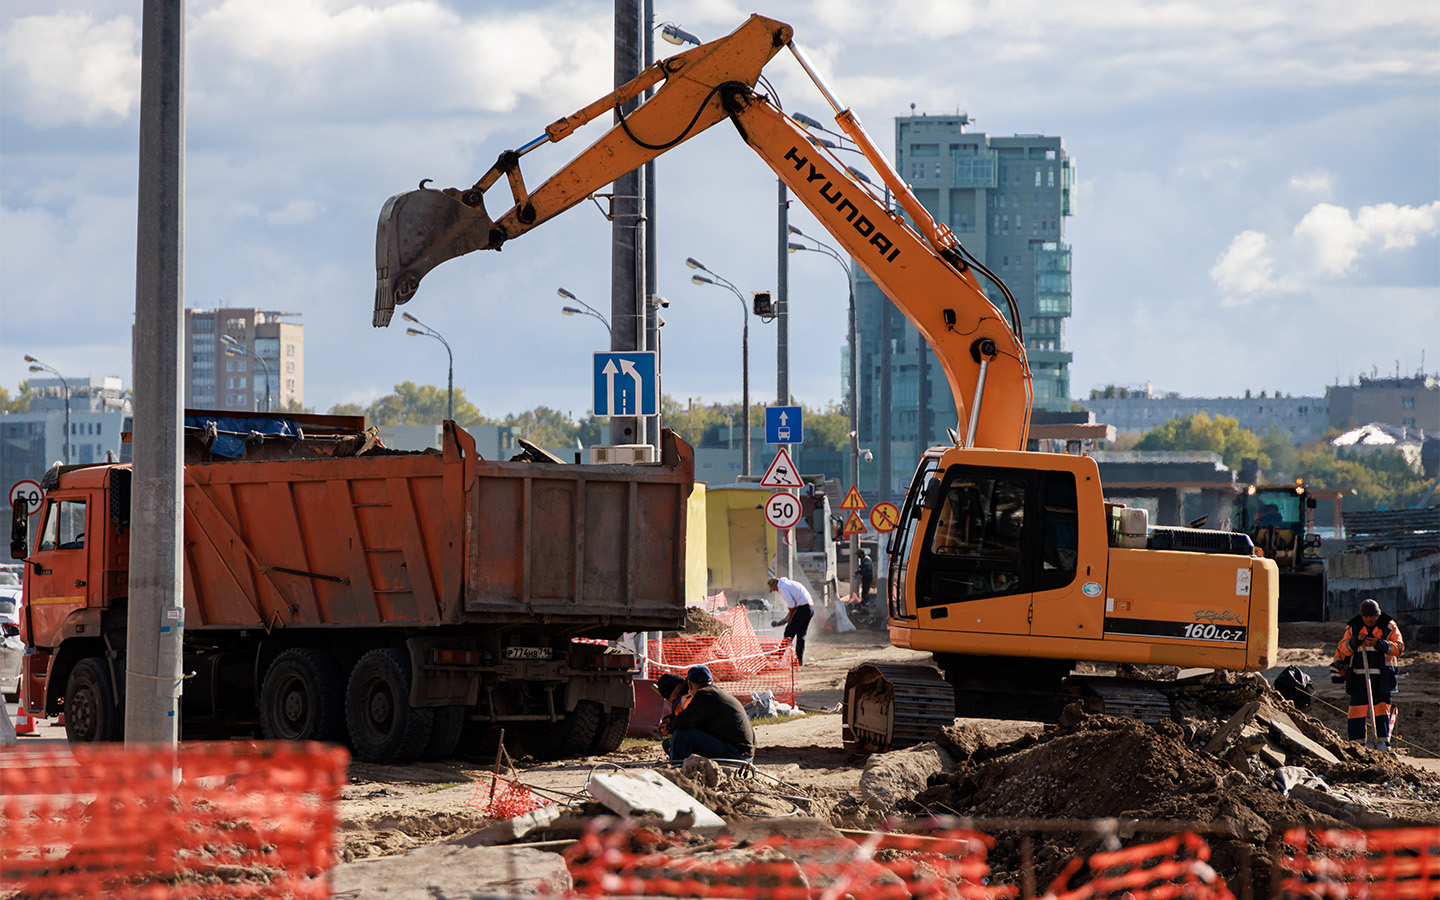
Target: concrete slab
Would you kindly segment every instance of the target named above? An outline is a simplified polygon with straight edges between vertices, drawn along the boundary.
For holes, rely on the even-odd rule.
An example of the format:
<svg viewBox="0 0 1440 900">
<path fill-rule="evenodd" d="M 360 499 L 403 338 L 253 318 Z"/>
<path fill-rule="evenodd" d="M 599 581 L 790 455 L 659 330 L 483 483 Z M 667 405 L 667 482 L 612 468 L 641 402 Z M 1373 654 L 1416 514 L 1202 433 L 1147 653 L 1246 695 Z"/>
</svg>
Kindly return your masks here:
<svg viewBox="0 0 1440 900">
<path fill-rule="evenodd" d="M 517 847 L 466 847 L 450 844 L 435 844 L 418 848 L 402 856 L 363 860 L 339 865 L 331 873 L 331 895 L 349 900 L 468 900 L 471 896 L 556 897 L 569 893 L 573 885 L 563 858 L 556 853 Z"/>
<path fill-rule="evenodd" d="M 590 780 L 589 791 L 597 800 L 620 815 L 628 816 L 650 813 L 658 814 L 665 822 L 678 822 L 683 817 L 694 817 L 690 827 L 699 828 L 723 828 L 726 822 L 714 812 L 653 769 L 637 769 L 614 772 L 596 773 Z"/>
<path fill-rule="evenodd" d="M 1331 764 L 1336 764 L 1340 761 L 1333 753 L 1304 734 L 1286 714 L 1266 705 L 1259 711 L 1258 716 L 1269 724 L 1271 735 L 1281 743 L 1306 754 L 1323 760 Z"/>
</svg>

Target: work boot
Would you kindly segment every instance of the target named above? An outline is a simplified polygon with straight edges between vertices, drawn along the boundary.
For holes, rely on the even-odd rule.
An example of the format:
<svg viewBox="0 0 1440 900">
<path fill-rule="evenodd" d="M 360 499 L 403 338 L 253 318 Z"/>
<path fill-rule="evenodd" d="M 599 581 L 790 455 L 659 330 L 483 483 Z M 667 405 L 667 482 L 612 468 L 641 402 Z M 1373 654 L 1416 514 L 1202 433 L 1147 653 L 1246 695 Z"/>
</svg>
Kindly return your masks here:
<svg viewBox="0 0 1440 900">
<path fill-rule="evenodd" d="M 1382 739 L 1377 742 L 1376 749 L 1382 752 L 1391 752 L 1389 741 Z"/>
</svg>

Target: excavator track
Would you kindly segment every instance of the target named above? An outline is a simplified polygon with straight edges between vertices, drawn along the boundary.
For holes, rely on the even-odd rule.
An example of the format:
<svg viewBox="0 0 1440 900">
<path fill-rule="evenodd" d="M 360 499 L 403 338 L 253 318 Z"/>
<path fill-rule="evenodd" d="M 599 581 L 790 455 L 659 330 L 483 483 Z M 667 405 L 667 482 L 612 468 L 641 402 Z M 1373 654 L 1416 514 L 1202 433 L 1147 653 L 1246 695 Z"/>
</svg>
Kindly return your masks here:
<svg viewBox="0 0 1440 900">
<path fill-rule="evenodd" d="M 911 746 L 932 740 L 955 719 L 955 697 L 953 688 L 937 669 L 927 666 L 870 663 L 861 665 L 847 672 L 844 695 L 842 737 L 845 749 L 857 752 L 879 752 Z"/>
<path fill-rule="evenodd" d="M 1172 706 L 1168 696 L 1154 687 L 1152 683 L 1139 680 L 1091 676 L 1072 676 L 1065 680 L 1063 692 L 1080 700 L 1087 713 L 1100 714 L 1123 717 L 1153 725 L 1172 718 Z"/>
</svg>

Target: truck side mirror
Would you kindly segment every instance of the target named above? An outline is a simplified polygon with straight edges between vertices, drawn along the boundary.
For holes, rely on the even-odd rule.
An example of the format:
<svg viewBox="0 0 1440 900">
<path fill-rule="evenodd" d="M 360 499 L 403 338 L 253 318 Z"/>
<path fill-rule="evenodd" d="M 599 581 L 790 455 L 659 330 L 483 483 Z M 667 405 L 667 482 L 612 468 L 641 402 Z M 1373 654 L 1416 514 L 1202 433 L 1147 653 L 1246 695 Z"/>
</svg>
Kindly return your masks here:
<svg viewBox="0 0 1440 900">
<path fill-rule="evenodd" d="M 13 511 L 10 548 L 12 559 L 23 559 L 28 555 L 29 537 L 29 525 L 28 498 L 17 498 Z"/>
<path fill-rule="evenodd" d="M 942 494 L 942 483 L 940 478 L 933 478 L 927 483 L 922 497 L 921 504 L 927 510 L 933 511 L 939 507 Z"/>
</svg>

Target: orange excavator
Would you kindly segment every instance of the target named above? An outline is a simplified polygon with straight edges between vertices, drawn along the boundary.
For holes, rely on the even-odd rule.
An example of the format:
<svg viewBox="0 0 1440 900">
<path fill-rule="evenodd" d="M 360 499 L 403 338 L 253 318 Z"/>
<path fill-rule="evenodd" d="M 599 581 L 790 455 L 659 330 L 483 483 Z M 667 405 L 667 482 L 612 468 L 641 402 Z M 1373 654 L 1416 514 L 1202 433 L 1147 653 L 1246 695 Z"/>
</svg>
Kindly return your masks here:
<svg viewBox="0 0 1440 900">
<path fill-rule="evenodd" d="M 374 325 L 387 326 L 396 305 L 412 300 L 424 275 L 446 260 L 478 250 L 496 249 L 576 205 L 610 182 L 719 122 L 727 119 L 923 335 L 945 371 L 959 414 L 952 444 L 925 451 L 904 502 L 888 561 L 888 630 L 893 646 L 932 652 L 936 666 L 863 665 L 847 677 L 844 716 L 846 746 L 877 751 L 928 740 L 957 715 L 1052 719 L 1078 696 L 1091 709 L 1141 718 L 1169 716 L 1164 695 L 1134 681 L 1071 675 L 1078 661 L 1256 671 L 1274 664 L 1277 642 L 1278 569 L 1241 533 L 1148 527 L 1145 511 L 1105 503 L 1095 461 L 1088 457 L 1025 451 L 1032 396 L 1019 312 L 1008 288 L 925 210 L 848 108 L 843 106 L 794 42 L 791 26 L 756 14 L 727 36 L 655 63 L 626 85 L 546 128 L 544 135 L 500 157 L 469 189 L 417 189 L 389 198 L 379 215 Z M 836 113 L 835 120 L 882 178 L 889 195 L 878 195 L 756 88 L 765 66 L 782 50 L 790 50 Z M 525 154 L 653 90 L 652 95 L 536 189 L 528 190 L 519 165 Z M 494 219 L 486 209 L 486 192 L 503 177 L 510 187 L 510 206 Z M 988 299 L 979 279 L 991 281 L 1009 302 L 1004 312 Z"/>
</svg>

